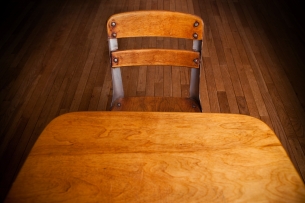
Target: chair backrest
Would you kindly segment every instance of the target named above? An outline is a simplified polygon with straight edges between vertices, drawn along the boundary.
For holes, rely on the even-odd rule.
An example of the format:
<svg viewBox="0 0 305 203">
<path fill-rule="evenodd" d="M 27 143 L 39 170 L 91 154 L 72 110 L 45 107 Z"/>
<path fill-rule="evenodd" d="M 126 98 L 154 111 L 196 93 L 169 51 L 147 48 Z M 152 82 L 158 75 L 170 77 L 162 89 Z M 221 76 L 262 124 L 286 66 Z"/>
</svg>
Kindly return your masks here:
<svg viewBox="0 0 305 203">
<path fill-rule="evenodd" d="M 124 97 L 124 93 L 120 67 L 128 66 L 157 65 L 161 65 L 182 66 L 192 68 L 191 72 L 190 87 L 190 97 L 199 101 L 199 83 L 201 60 L 201 53 L 203 33 L 203 22 L 201 18 L 194 15 L 176 12 L 164 11 L 136 11 L 117 14 L 110 17 L 107 23 L 107 29 L 109 46 L 112 72 L 113 92 L 112 102 L 119 98 Z M 146 49 L 118 50 L 118 38 L 128 38 L 130 37 L 165 37 L 191 39 L 193 40 L 193 50 L 155 49 Z"/>
</svg>

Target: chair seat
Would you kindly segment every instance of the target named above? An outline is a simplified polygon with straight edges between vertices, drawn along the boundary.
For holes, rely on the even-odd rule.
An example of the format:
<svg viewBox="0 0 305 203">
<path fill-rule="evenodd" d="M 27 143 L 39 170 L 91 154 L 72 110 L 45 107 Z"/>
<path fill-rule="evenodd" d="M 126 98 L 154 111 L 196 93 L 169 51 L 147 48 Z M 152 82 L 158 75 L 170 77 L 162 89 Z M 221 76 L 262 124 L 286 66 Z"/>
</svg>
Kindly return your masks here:
<svg viewBox="0 0 305 203">
<path fill-rule="evenodd" d="M 201 112 L 201 110 L 200 106 L 197 101 L 191 98 L 159 97 L 127 97 L 125 98 L 120 98 L 114 101 L 111 110 L 114 111 L 146 111 L 153 112 L 155 111 L 160 112 L 164 111 L 165 112 Z"/>
</svg>

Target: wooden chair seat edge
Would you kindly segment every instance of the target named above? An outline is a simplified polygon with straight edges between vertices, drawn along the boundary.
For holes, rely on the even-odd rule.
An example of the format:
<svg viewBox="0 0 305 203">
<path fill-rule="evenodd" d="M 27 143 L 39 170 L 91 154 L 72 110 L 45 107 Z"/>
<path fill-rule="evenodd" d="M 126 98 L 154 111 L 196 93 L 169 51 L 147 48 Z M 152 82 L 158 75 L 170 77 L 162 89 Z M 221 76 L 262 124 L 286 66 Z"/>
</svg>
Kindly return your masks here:
<svg viewBox="0 0 305 203">
<path fill-rule="evenodd" d="M 161 111 L 168 112 L 201 112 L 200 102 L 192 98 L 170 97 L 126 97 L 124 98 L 120 98 L 114 101 L 110 110 L 113 111 L 135 111 L 158 112 L 163 112 Z"/>
</svg>

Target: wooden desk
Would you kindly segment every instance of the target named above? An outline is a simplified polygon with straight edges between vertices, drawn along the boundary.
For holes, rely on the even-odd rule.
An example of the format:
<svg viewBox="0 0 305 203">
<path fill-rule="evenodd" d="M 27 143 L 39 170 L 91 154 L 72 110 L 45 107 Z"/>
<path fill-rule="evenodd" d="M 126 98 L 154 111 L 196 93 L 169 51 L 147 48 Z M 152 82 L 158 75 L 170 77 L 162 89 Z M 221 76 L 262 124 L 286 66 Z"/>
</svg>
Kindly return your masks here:
<svg viewBox="0 0 305 203">
<path fill-rule="evenodd" d="M 305 202 L 305 191 L 303 183 L 274 133 L 261 121 L 251 117 L 239 115 L 219 114 L 184 113 L 81 112 L 66 114 L 55 119 L 45 129 L 37 141 L 12 187 L 6 200 L 8 202 L 183 202 Z"/>
</svg>

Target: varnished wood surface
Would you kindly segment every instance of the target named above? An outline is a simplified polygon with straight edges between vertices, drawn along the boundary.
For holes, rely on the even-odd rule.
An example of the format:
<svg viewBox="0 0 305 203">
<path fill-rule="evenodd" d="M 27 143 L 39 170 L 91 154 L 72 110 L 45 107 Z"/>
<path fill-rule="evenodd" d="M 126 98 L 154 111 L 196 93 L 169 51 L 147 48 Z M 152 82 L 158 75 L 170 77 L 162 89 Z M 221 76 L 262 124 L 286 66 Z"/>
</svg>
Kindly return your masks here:
<svg viewBox="0 0 305 203">
<path fill-rule="evenodd" d="M 196 100 L 190 98 L 168 97 L 129 97 L 125 98 L 120 98 L 114 101 L 111 108 L 111 111 L 132 111 L 153 112 L 201 112 L 201 107 L 198 101 L 194 101 Z"/>
<path fill-rule="evenodd" d="M 113 15 L 107 22 L 107 30 L 109 38 L 139 37 L 144 36 L 157 36 L 192 39 L 202 40 L 203 36 L 203 23 L 200 17 L 186 13 L 181 13 L 169 11 L 162 11 L 152 10 L 149 12 L 142 11 L 132 12 L 127 12 Z M 194 38 L 194 34 L 198 36 Z M 195 27 L 195 22 L 197 24 Z M 113 35 L 115 32 L 115 37 Z M 115 23 L 115 26 L 112 25 Z"/>
<path fill-rule="evenodd" d="M 108 18 L 115 13 L 142 10 L 166 10 L 182 12 L 198 15 L 204 20 L 205 28 L 203 59 L 203 67 L 201 73 L 201 86 L 200 90 L 203 112 L 244 114 L 253 116 L 264 121 L 274 130 L 301 176 L 305 179 L 305 142 L 304 137 L 305 115 L 304 111 L 305 101 L 304 81 L 305 75 L 304 16 L 304 12 L 298 0 L 149 0 L 87 0 L 55 0 L 51 1 L 43 0 L 10 0 L 1 3 L 0 34 L 0 203 L 5 195 L 37 138 L 47 124 L 55 117 L 66 112 L 83 111 L 101 111 L 109 108 L 111 99 L 111 80 L 106 27 Z M 188 76 L 189 72 L 178 68 L 156 66 L 151 68 L 134 68 L 130 71 L 123 72 L 127 96 L 162 96 L 187 97 L 189 84 Z M 158 48 L 163 44 L 163 48 L 176 49 L 192 46 L 188 43 L 181 40 L 157 39 L 144 40 L 142 37 L 131 40 L 118 39 L 123 41 L 122 48 L 129 44 L 135 48 Z"/>
<path fill-rule="evenodd" d="M 155 202 L 283 202 L 305 202 L 305 186 L 275 134 L 271 130 L 268 126 L 258 119 L 247 116 L 230 114 L 125 112 L 77 112 L 63 115 L 52 121 L 43 132 L 35 144 L 17 178 L 5 202 Z"/>
<path fill-rule="evenodd" d="M 192 68 L 199 68 L 200 58 L 200 54 L 199 52 L 183 50 L 161 49 L 139 49 L 135 50 L 130 50 L 116 51 L 111 53 L 112 59 L 112 67 L 135 66 L 150 66 L 154 65 L 175 66 L 180 66 Z M 115 59 L 119 60 L 116 62 L 113 60 Z"/>
</svg>

